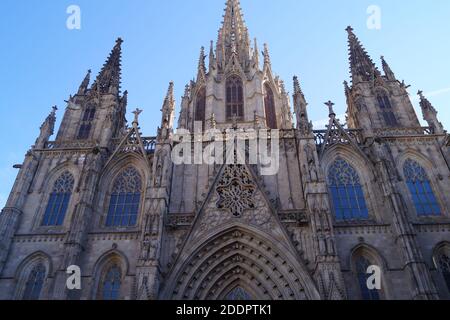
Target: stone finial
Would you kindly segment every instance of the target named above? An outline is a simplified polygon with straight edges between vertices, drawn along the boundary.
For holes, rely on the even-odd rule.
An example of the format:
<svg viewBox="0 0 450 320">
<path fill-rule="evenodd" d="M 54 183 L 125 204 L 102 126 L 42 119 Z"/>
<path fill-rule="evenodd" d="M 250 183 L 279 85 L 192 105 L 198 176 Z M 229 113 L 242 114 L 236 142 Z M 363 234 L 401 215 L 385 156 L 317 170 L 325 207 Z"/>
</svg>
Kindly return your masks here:
<svg viewBox="0 0 450 320">
<path fill-rule="evenodd" d="M 330 99 L 328 102 L 324 103 L 329 109 L 329 114 L 330 118 L 336 116 L 336 112 L 335 114 L 333 107 L 335 105 Z"/>
<path fill-rule="evenodd" d="M 139 123 L 139 115 L 144 111 L 138 108 L 136 108 L 136 110 L 131 113 L 133 113 L 135 117 L 134 118 L 133 125 L 136 125 L 136 127 Z"/>
<path fill-rule="evenodd" d="M 270 66 L 271 64 L 270 56 L 269 51 L 269 49 L 267 43 L 265 43 L 264 46 L 263 57 L 264 55 L 264 65 Z"/>
</svg>

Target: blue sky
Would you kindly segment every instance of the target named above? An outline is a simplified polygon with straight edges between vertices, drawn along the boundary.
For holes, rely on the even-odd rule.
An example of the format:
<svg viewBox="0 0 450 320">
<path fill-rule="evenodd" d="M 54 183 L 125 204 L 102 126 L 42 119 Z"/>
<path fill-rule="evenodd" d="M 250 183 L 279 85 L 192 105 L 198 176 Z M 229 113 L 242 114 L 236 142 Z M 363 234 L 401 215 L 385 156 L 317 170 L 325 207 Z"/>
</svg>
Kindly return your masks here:
<svg viewBox="0 0 450 320">
<path fill-rule="evenodd" d="M 123 90 L 129 90 L 129 111 L 138 107 L 145 110 L 141 116 L 142 130 L 145 135 L 154 135 L 160 118 L 159 111 L 170 80 L 175 82 L 176 97 L 179 102 L 186 83 L 195 76 L 200 46 L 209 47 L 210 40 L 216 40 L 222 17 L 225 0 L 175 0 L 167 1 L 145 0 L 57 0 L 1 0 L 0 36 L 2 47 L 0 54 L 0 88 L 0 131 L 2 156 L 0 160 L 0 208 L 4 205 L 17 173 L 11 165 L 22 162 L 25 154 L 38 135 L 40 125 L 54 104 L 59 105 L 58 124 L 62 117 L 67 97 L 75 93 L 87 70 L 91 68 L 96 76 L 119 35 L 123 40 Z M 336 112 L 343 114 L 346 108 L 342 82 L 349 77 L 346 34 L 344 30 L 347 25 L 352 25 L 356 33 L 378 65 L 380 55 L 384 55 L 399 79 L 404 79 L 409 84 L 414 105 L 418 107 L 416 92 L 422 88 L 439 112 L 440 119 L 446 128 L 450 128 L 450 40 L 450 0 L 370 0 L 325 0 L 315 1 L 293 0 L 240 0 L 251 37 L 257 37 L 261 48 L 264 41 L 269 44 L 274 72 L 284 80 L 288 89 L 292 91 L 292 75 L 298 75 L 310 106 L 310 117 L 319 122 L 327 117 L 327 109 L 322 103 L 330 99 L 336 103 Z M 81 8 L 81 30 L 66 29 L 67 7 L 74 4 Z M 377 5 L 381 10 L 381 30 L 367 29 L 367 7 Z"/>
</svg>

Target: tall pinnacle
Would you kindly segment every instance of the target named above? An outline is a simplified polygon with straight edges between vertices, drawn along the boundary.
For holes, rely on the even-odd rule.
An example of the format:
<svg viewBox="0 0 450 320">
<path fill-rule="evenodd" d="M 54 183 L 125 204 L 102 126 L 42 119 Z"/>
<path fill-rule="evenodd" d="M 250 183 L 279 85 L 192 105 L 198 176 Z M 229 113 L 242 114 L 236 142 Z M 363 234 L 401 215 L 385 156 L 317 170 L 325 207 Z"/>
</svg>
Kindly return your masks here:
<svg viewBox="0 0 450 320">
<path fill-rule="evenodd" d="M 210 72 L 214 69 L 216 68 L 216 63 L 214 51 L 214 46 L 213 41 L 211 41 L 210 45 L 209 62 L 209 70 Z"/>
<path fill-rule="evenodd" d="M 204 47 L 201 47 L 199 59 L 198 64 L 198 70 L 197 81 L 201 76 L 203 79 L 206 73 L 205 58 L 206 58 L 204 50 Z"/>
<path fill-rule="evenodd" d="M 307 109 L 308 104 L 303 93 L 297 76 L 294 76 L 293 80 L 294 88 L 293 100 L 294 102 L 294 109 L 296 116 L 297 123 L 297 127 L 302 134 L 307 134 L 311 133 L 312 126 L 309 120 Z"/>
<path fill-rule="evenodd" d="M 395 75 L 387 62 L 385 61 L 384 56 L 381 56 L 381 58 L 383 70 L 387 79 L 393 81 L 397 80 L 396 79 Z"/>
<path fill-rule="evenodd" d="M 267 44 L 264 44 L 264 49 L 263 53 L 264 57 L 264 65 L 266 66 L 270 66 L 271 64 L 270 55 L 269 51 L 268 46 Z"/>
<path fill-rule="evenodd" d="M 116 44 L 112 50 L 108 58 L 98 76 L 94 85 L 93 84 L 93 89 L 97 89 L 100 93 L 104 94 L 108 93 L 115 94 L 119 94 L 120 89 L 121 75 L 121 45 L 124 41 L 120 38 L 116 39 Z"/>
<path fill-rule="evenodd" d="M 174 87 L 174 83 L 170 81 L 169 86 L 164 102 L 162 109 L 162 118 L 161 125 L 162 123 L 162 128 L 171 128 L 173 124 L 175 108 Z"/>
<path fill-rule="evenodd" d="M 241 11 L 239 0 L 227 0 L 224 18 L 222 26 L 219 31 L 219 35 L 217 43 L 217 50 L 218 59 L 222 64 L 227 63 L 231 55 L 236 52 L 240 59 L 249 59 L 249 45 L 250 47 L 248 31 L 245 25 Z"/>
<path fill-rule="evenodd" d="M 163 109 L 166 108 L 169 110 L 171 110 L 175 108 L 174 103 L 175 99 L 174 98 L 174 82 L 171 81 L 169 84 L 169 87 L 165 98 L 164 103 Z"/>
<path fill-rule="evenodd" d="M 56 120 L 56 111 L 59 109 L 55 106 L 53 106 L 51 112 L 47 117 L 43 123 L 40 128 L 40 134 L 35 143 L 35 148 L 38 149 L 42 149 L 48 141 L 51 136 L 52 136 L 54 132 L 54 128 Z"/>
<path fill-rule="evenodd" d="M 90 81 L 90 78 L 91 70 L 88 70 L 88 71 L 86 75 L 79 88 L 78 93 L 79 95 L 83 95 L 87 92 Z"/>
<path fill-rule="evenodd" d="M 301 95 L 304 99 L 304 95 L 301 88 L 300 83 L 297 76 L 295 76 L 293 77 L 294 91 L 294 95 Z"/>
<path fill-rule="evenodd" d="M 424 95 L 422 91 L 419 91 L 418 94 L 420 98 L 420 104 L 422 111 L 424 120 L 427 121 L 428 125 L 432 128 L 434 133 L 439 134 L 440 134 L 444 133 L 444 129 L 442 123 L 440 123 L 437 117 L 437 112 L 436 110 L 431 103 Z"/>
<path fill-rule="evenodd" d="M 346 30 L 348 34 L 349 56 L 351 74 L 352 78 L 352 82 L 355 83 L 362 81 L 368 81 L 373 80 L 376 74 L 378 75 L 380 74 L 375 65 L 366 51 L 354 33 L 353 28 L 349 26 Z"/>
<path fill-rule="evenodd" d="M 259 52 L 257 40 L 255 37 L 254 41 L 254 45 L 253 60 L 257 68 L 259 69 Z"/>
</svg>

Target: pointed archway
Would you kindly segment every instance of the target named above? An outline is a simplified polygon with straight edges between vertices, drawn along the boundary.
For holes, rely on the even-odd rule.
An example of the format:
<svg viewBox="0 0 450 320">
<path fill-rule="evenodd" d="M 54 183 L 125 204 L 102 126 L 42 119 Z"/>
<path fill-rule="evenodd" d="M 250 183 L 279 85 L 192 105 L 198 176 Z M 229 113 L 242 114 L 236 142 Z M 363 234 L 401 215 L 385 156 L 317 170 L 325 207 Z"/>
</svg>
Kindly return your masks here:
<svg viewBox="0 0 450 320">
<path fill-rule="evenodd" d="M 188 246 L 179 258 L 184 262 L 175 266 L 170 275 L 162 295 L 162 299 L 189 300 L 219 300 L 226 299 L 236 288 L 240 288 L 251 300 L 310 300 L 319 299 L 319 295 L 313 280 L 295 254 L 271 237 L 251 227 L 245 226 L 235 222 L 233 226 L 227 228 L 205 241 L 201 239 L 195 247 Z"/>
<path fill-rule="evenodd" d="M 222 299 L 237 286 L 244 287 L 254 300 L 297 300 L 320 299 L 316 285 L 273 208 L 263 192 L 250 168 L 246 165 L 224 165 L 218 174 L 192 227 L 167 277 L 161 295 L 163 299 L 210 300 Z"/>
</svg>

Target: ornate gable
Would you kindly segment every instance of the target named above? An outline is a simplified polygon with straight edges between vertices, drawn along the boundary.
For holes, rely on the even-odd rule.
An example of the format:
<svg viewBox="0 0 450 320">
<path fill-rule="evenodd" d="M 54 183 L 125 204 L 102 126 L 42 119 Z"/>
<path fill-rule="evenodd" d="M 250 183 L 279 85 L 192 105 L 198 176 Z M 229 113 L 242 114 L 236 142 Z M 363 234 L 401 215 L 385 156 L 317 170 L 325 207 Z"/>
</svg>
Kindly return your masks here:
<svg viewBox="0 0 450 320">
<path fill-rule="evenodd" d="M 197 216 L 173 266 L 168 275 L 163 292 L 163 298 L 186 299 L 222 299 L 224 294 L 228 294 L 228 285 L 230 281 L 238 285 L 252 288 L 252 297 L 256 299 L 319 299 L 318 291 L 301 258 L 266 197 L 259 187 L 251 169 L 245 165 L 234 164 L 223 166 L 216 178 L 202 207 Z"/>
<path fill-rule="evenodd" d="M 105 167 L 114 159 L 120 154 L 133 153 L 143 157 L 149 168 L 151 168 L 149 159 L 148 158 L 148 151 L 152 151 L 156 142 L 155 139 L 143 139 L 140 134 L 138 124 L 138 116 L 142 111 L 138 109 L 134 111 L 135 115 L 135 119 L 132 126 L 125 135 L 120 142 L 114 152 L 109 159 Z"/>
</svg>

